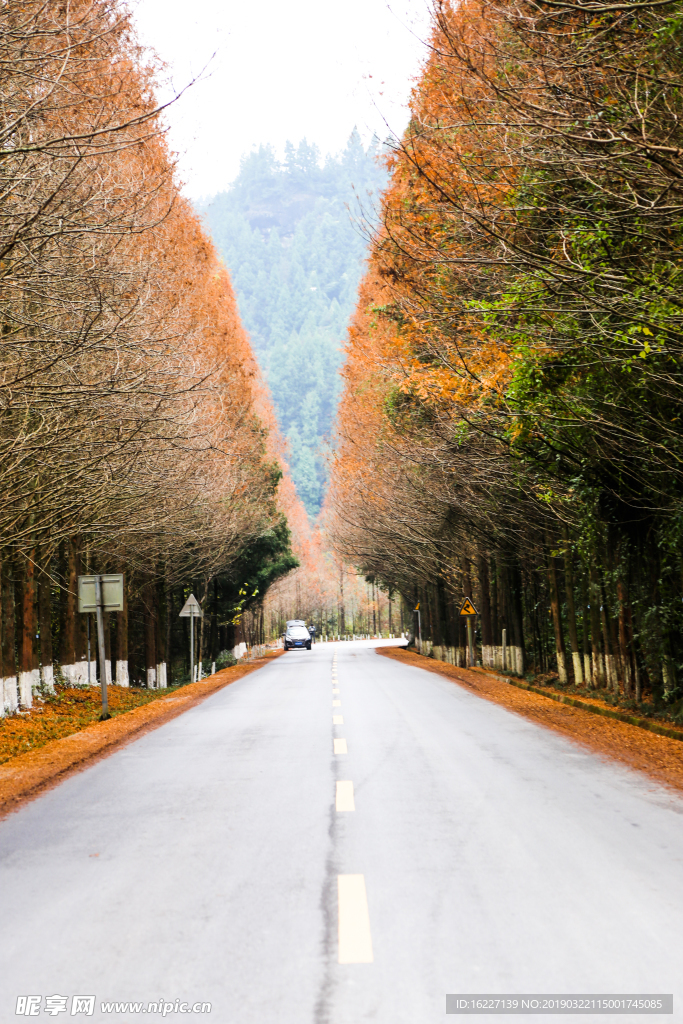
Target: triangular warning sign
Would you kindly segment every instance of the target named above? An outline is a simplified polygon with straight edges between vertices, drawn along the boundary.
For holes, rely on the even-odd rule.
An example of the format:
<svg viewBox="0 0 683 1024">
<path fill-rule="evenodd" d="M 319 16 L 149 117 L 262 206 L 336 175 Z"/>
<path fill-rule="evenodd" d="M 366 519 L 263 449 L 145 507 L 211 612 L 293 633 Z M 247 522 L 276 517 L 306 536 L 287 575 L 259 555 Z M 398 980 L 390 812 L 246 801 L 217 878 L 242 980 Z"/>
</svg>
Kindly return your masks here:
<svg viewBox="0 0 683 1024">
<path fill-rule="evenodd" d="M 460 615 L 466 616 L 470 615 L 474 615 L 478 614 L 472 602 L 469 598 L 466 598 L 461 606 Z"/>
<path fill-rule="evenodd" d="M 203 614 L 199 603 L 192 593 L 190 595 L 179 614 L 180 617 L 202 617 Z"/>
</svg>

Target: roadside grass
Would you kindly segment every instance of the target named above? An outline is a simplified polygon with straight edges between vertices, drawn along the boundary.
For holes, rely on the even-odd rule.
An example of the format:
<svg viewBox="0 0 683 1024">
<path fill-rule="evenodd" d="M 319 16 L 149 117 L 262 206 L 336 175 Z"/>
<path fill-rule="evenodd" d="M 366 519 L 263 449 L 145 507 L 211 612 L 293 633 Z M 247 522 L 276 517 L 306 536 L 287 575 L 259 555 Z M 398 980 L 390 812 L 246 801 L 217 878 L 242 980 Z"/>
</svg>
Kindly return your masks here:
<svg viewBox="0 0 683 1024">
<path fill-rule="evenodd" d="M 38 749 L 47 743 L 73 734 L 98 721 L 101 713 L 101 691 L 99 686 L 75 687 L 57 683 L 54 694 L 45 692 L 34 696 L 34 706 L 29 710 L 0 718 L 0 764 L 28 751 Z M 108 689 L 109 710 L 112 717 L 175 694 L 179 687 L 157 690 L 111 685 Z"/>
</svg>

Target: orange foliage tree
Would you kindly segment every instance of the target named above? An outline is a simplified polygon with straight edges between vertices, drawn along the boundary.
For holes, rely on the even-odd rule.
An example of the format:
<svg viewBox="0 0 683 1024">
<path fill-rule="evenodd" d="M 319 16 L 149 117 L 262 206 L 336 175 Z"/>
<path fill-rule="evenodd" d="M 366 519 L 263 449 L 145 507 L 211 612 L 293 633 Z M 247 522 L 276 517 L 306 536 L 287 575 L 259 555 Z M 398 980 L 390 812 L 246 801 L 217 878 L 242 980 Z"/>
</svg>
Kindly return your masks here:
<svg viewBox="0 0 683 1024">
<path fill-rule="evenodd" d="M 560 683 L 604 687 L 624 701 L 649 695 L 675 710 L 682 637 L 676 581 L 679 570 L 681 490 L 679 476 L 680 311 L 675 294 L 680 281 L 680 56 L 675 44 L 676 4 L 582 4 L 569 0 L 514 4 L 472 0 L 457 5 L 435 2 L 429 56 L 412 96 L 411 121 L 391 160 L 392 176 L 348 345 L 348 360 L 330 502 L 331 530 L 339 553 L 387 588 L 401 590 L 407 609 L 420 604 L 424 634 L 439 656 L 463 660 L 465 640 L 458 604 L 469 595 L 479 607 L 480 660 L 501 666 L 504 629 L 508 670 L 556 671 Z"/>
<path fill-rule="evenodd" d="M 165 685 L 171 644 L 182 639 L 175 621 L 188 582 L 207 591 L 210 579 L 230 573 L 246 546 L 275 529 L 286 539 L 285 520 L 276 498 L 280 469 L 267 433 L 272 416 L 227 275 L 188 203 L 180 196 L 154 97 L 152 64 L 144 63 L 125 8 L 110 0 L 81 0 L 67 4 L 30 2 L 5 6 L 0 14 L 0 88 L 0 177 L 5 198 L 0 216 L 0 361 L 0 479 L 5 499 L 0 510 L 3 708 L 29 705 L 36 685 L 52 686 L 54 661 L 66 679 L 83 682 L 88 676 L 85 621 L 76 611 L 75 584 L 79 572 L 126 570 L 130 608 L 107 624 L 107 658 L 116 681 Z"/>
</svg>

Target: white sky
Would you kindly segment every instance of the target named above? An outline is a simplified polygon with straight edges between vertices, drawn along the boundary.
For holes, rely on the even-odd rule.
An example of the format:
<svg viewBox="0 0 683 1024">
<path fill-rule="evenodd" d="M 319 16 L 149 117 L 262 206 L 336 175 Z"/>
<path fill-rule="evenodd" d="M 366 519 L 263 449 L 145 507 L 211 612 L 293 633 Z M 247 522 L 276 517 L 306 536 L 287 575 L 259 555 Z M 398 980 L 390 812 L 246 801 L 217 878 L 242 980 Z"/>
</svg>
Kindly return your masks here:
<svg viewBox="0 0 683 1024">
<path fill-rule="evenodd" d="M 153 48 L 166 64 L 160 98 L 166 98 L 192 80 L 210 60 L 209 71 L 167 112 L 171 145 L 179 153 L 179 171 L 189 197 L 196 199 L 225 189 L 238 172 L 240 156 L 259 143 L 272 143 L 280 152 L 287 138 L 296 143 L 304 137 L 318 145 L 323 153 L 340 151 L 355 124 L 366 142 L 375 131 L 381 138 L 403 131 L 407 118 L 406 100 L 426 52 L 429 18 L 428 0 L 336 0 L 258 0 L 131 0 L 141 42 Z"/>
</svg>

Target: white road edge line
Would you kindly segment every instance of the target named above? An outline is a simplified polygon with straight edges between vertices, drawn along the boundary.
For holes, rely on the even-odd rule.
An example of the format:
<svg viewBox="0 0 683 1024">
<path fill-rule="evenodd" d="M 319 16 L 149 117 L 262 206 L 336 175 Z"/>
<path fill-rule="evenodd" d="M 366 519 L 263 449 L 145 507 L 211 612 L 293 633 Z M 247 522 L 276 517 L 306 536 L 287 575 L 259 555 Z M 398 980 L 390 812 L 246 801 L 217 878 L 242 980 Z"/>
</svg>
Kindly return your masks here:
<svg viewBox="0 0 683 1024">
<path fill-rule="evenodd" d="M 335 808 L 337 812 L 355 812 L 355 804 L 353 786 L 353 781 L 336 781 L 336 791 Z"/>
<path fill-rule="evenodd" d="M 338 925 L 339 947 L 338 963 L 343 964 L 373 963 L 373 955 L 366 888 L 363 874 L 338 875 L 338 908 L 339 920 Z"/>
</svg>

